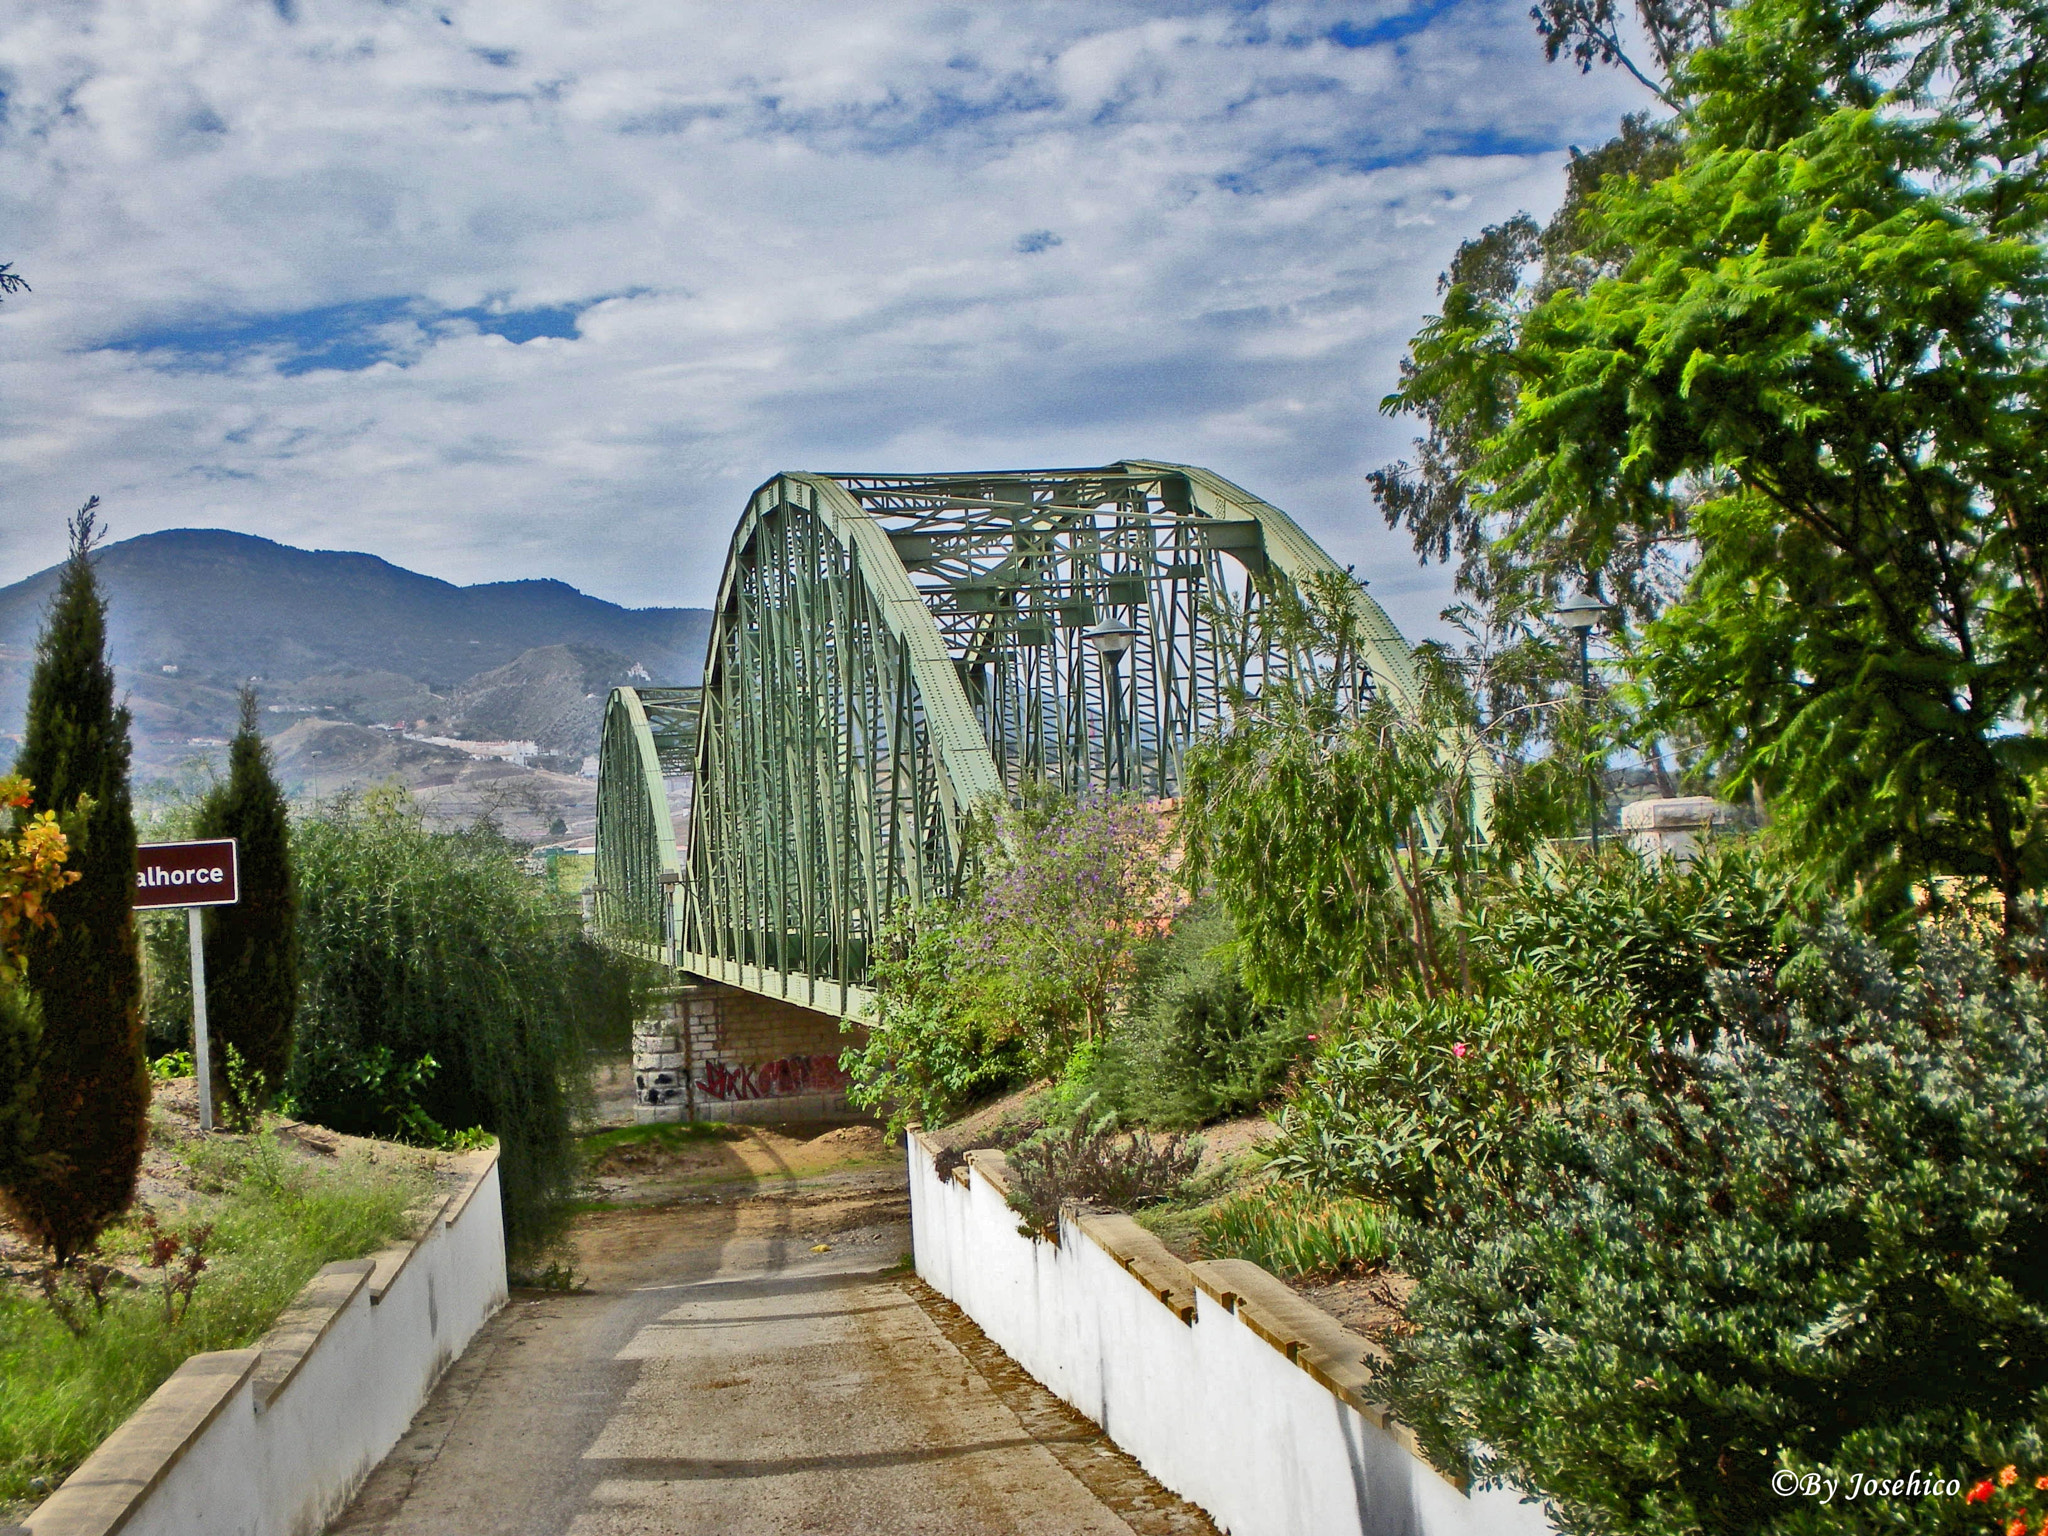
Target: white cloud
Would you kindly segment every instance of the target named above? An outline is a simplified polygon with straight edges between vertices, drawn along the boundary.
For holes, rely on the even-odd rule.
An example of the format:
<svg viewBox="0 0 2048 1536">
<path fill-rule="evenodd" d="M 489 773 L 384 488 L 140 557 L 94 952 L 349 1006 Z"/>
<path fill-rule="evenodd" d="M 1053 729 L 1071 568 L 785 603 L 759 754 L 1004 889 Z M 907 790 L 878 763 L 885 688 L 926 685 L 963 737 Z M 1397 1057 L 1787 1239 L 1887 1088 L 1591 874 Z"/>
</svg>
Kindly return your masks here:
<svg viewBox="0 0 2048 1536">
<path fill-rule="evenodd" d="M 778 468 L 944 468 L 1157 457 L 1205 463 L 1290 509 L 1418 629 L 1444 596 L 1373 512 L 1360 478 L 1409 436 L 1375 410 L 1453 246 L 1485 223 L 1558 196 L 1562 142 L 1597 143 L 1637 100 L 1620 80 L 1545 67 L 1518 0 L 1469 0 L 1402 38 L 1346 49 L 1327 34 L 1386 22 L 1391 7 L 685 3 L 674 0 L 496 0 L 491 4 L 206 0 L 45 0 L 0 23 L 0 250 L 36 287 L 0 309 L 0 581 L 56 558 L 63 511 L 98 490 L 118 536 L 169 526 L 221 524 L 305 544 L 363 549 L 460 581 L 550 574 L 631 603 L 704 603 L 746 490 Z M 578 309 L 574 334 L 514 342 L 479 329 L 493 313 Z M 110 350 L 106 342 L 155 336 L 157 350 Z"/>
</svg>

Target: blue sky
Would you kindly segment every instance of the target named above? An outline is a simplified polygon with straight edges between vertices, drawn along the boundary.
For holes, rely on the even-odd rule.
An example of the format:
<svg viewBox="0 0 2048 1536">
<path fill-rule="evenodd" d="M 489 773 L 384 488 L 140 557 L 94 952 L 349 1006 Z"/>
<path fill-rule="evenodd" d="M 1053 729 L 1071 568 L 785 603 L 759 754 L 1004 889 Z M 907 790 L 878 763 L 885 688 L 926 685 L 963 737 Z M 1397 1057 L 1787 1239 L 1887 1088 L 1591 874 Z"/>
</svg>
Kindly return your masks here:
<svg viewBox="0 0 2048 1536">
<path fill-rule="evenodd" d="M 1456 242 L 1519 208 L 1555 205 L 1568 145 L 1597 143 L 1645 100 L 1624 78 L 1545 65 L 1522 0 L 1425 0 L 1420 4 L 692 4 L 685 0 L 27 0 L 0 18 L 0 250 L 35 286 L 0 309 L 0 583 L 57 559 L 64 511 L 97 491 L 117 537 L 172 526 L 228 526 L 312 547 L 360 549 L 459 582 L 551 575 L 626 604 L 708 602 L 729 530 L 749 489 L 780 468 L 922 470 L 1167 458 L 1208 465 L 1285 507 L 1363 575 L 1411 633 L 1424 631 L 1447 592 L 1382 525 L 1361 478 L 1411 435 L 1376 410 Z"/>
</svg>

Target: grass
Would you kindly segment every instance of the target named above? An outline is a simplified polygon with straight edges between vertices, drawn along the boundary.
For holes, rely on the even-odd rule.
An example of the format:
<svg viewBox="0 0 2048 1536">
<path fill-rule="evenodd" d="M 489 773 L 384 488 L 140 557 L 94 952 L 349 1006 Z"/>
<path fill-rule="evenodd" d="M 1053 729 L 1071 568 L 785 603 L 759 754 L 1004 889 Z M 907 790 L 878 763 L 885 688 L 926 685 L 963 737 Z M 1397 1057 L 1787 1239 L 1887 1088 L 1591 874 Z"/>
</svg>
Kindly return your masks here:
<svg viewBox="0 0 2048 1536">
<path fill-rule="evenodd" d="M 18 1286 L 0 1288 L 0 1506 L 41 1498 L 31 1479 L 55 1486 L 192 1354 L 246 1346 L 263 1334 L 305 1283 L 327 1262 L 361 1256 L 405 1235 L 408 1210 L 429 1194 L 430 1178 L 423 1167 L 352 1157 L 326 1167 L 293 1161 L 265 1137 L 247 1143 L 218 1143 L 194 1147 L 186 1159 L 214 1192 L 164 1223 L 181 1231 L 212 1223 L 208 1263 L 182 1320 L 167 1325 L 162 1295 L 156 1288 L 119 1289 L 83 1338 L 74 1338 L 41 1296 Z M 126 1223 L 106 1233 L 102 1246 L 109 1257 L 131 1258 L 145 1251 L 138 1227 Z"/>
<path fill-rule="evenodd" d="M 742 1128 L 725 1122 L 701 1121 L 692 1123 L 671 1122 L 644 1124 L 599 1131 L 580 1138 L 585 1157 L 594 1159 L 614 1150 L 627 1147 L 649 1147 L 670 1152 L 709 1142 L 745 1140 L 747 1132 Z"/>
<path fill-rule="evenodd" d="M 1195 1224 L 1200 1245 L 1206 1257 L 1247 1259 L 1284 1278 L 1323 1279 L 1384 1262 L 1391 1247 L 1378 1210 L 1367 1201 L 1351 1197 L 1318 1198 L 1301 1190 L 1297 1185 L 1274 1182 L 1232 1194 L 1212 1204 Z"/>
</svg>

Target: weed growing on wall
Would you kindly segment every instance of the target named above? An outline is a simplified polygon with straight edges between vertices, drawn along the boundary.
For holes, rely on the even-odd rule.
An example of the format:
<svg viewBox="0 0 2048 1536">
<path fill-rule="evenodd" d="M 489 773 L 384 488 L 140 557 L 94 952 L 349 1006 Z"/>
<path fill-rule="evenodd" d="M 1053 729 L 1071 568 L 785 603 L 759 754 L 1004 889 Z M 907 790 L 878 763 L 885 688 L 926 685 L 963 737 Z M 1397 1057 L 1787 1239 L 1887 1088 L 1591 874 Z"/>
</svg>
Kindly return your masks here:
<svg viewBox="0 0 2048 1536">
<path fill-rule="evenodd" d="M 1144 1130 L 1121 1136 L 1107 1126 L 1090 1127 L 1078 1122 L 1066 1132 L 1048 1132 L 1013 1149 L 1008 1155 L 1011 1178 L 1010 1204 L 1024 1219 L 1019 1229 L 1027 1235 L 1057 1238 L 1060 1209 L 1076 1202 L 1129 1210 L 1170 1199 L 1182 1192 L 1197 1171 L 1202 1143 L 1182 1136 L 1170 1136 L 1156 1141 Z"/>
</svg>

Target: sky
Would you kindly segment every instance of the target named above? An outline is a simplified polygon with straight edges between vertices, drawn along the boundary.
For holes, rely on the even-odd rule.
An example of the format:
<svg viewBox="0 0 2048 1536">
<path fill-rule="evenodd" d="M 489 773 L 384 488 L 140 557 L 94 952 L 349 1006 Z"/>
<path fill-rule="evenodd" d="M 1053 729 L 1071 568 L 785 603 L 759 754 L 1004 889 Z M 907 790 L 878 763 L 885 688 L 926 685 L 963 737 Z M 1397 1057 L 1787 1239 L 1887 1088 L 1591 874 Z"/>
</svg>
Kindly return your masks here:
<svg viewBox="0 0 2048 1536">
<path fill-rule="evenodd" d="M 1621 75 L 1546 64 L 1523 0 L 1364 4 L 695 3 L 674 0 L 12 0 L 0 21 L 0 253 L 34 288 L 0 303 L 0 585 L 61 558 L 64 514 L 95 492 L 115 539 L 167 527 L 228 527 L 307 547 L 361 550 L 460 583 L 551 576 L 628 606 L 708 604 L 747 492 L 781 469 L 906 472 L 1097 464 L 1132 456 L 1203 464 L 1286 509 L 1361 576 L 1411 636 L 1427 632 L 1449 589 L 1379 517 L 1363 475 L 1403 451 L 1415 428 L 1378 410 L 1457 242 L 1523 207 L 1544 215 L 1561 198 L 1568 145 L 1596 145 L 1647 98 Z"/>
</svg>

